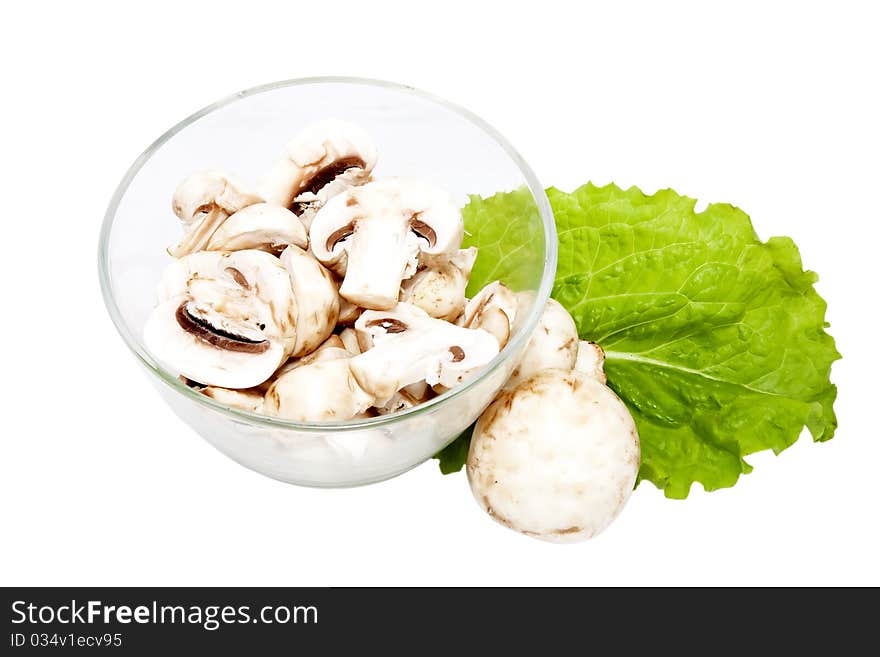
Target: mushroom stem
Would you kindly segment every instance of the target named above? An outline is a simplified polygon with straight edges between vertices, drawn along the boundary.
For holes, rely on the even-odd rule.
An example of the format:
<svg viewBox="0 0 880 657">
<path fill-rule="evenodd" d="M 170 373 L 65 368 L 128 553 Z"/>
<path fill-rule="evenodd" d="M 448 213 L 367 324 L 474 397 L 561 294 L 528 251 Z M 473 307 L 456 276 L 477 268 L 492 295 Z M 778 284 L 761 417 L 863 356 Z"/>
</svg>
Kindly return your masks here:
<svg viewBox="0 0 880 657">
<path fill-rule="evenodd" d="M 440 384 L 450 388 L 461 382 L 474 371 L 488 363 L 498 352 L 498 345 L 494 337 L 480 329 L 466 329 L 441 320 L 432 318 L 416 306 L 401 302 L 393 311 L 365 311 L 356 324 L 359 341 L 363 338 L 363 347 L 370 347 L 351 359 L 351 371 L 360 386 L 376 397 L 378 406 L 384 406 L 395 393 L 405 386 L 424 381 L 429 385 Z"/>
<path fill-rule="evenodd" d="M 574 367 L 575 370 L 582 372 L 604 384 L 607 384 L 607 378 L 604 372 L 605 351 L 595 342 L 579 340 L 576 361 Z"/>
<path fill-rule="evenodd" d="M 412 238 L 408 223 L 401 221 L 399 217 L 393 216 L 389 218 L 379 217 L 357 223 L 349 249 L 346 276 L 338 291 L 341 296 L 360 307 L 378 310 L 388 310 L 397 304 L 401 281 L 405 276 L 407 265 L 417 257 L 418 246 L 416 240 Z"/>
</svg>

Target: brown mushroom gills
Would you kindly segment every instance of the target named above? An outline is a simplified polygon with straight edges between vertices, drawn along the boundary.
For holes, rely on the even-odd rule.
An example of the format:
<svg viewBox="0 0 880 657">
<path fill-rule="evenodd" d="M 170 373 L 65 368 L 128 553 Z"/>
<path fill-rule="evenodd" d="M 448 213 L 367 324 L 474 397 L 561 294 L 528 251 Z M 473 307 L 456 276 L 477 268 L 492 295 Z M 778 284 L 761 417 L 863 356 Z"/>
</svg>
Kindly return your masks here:
<svg viewBox="0 0 880 657">
<path fill-rule="evenodd" d="M 349 237 L 354 233 L 355 227 L 355 222 L 353 221 L 338 229 L 329 235 L 325 243 L 325 249 L 329 252 L 331 252 L 337 243 Z"/>
<path fill-rule="evenodd" d="M 317 171 L 312 177 L 304 181 L 294 195 L 296 197 L 302 194 L 307 193 L 317 194 L 322 188 L 331 182 L 338 176 L 344 173 L 349 169 L 354 168 L 365 168 L 365 163 L 363 159 L 355 156 L 338 160 L 326 167 Z M 289 209 L 296 214 L 300 214 L 304 208 L 302 203 L 294 202 Z"/>
<path fill-rule="evenodd" d="M 256 341 L 218 329 L 203 319 L 193 316 L 186 308 L 188 302 L 183 302 L 178 308 L 175 314 L 177 323 L 182 329 L 200 340 L 220 349 L 237 352 L 259 354 L 269 350 L 270 344 L 268 340 Z"/>
<path fill-rule="evenodd" d="M 407 330 L 408 326 L 403 322 L 394 318 L 382 318 L 378 319 L 372 320 L 365 324 L 365 328 L 372 328 L 378 326 L 385 329 L 386 333 L 393 334 L 401 333 Z"/>
<path fill-rule="evenodd" d="M 419 215 L 415 215 L 409 222 L 410 228 L 418 237 L 425 239 L 428 243 L 429 247 L 433 247 L 436 243 L 436 233 L 434 229 L 426 223 L 416 218 Z M 341 241 L 351 236 L 356 230 L 356 220 L 353 220 L 344 226 L 338 229 L 329 235 L 325 243 L 325 248 L 329 253 Z"/>
<path fill-rule="evenodd" d="M 414 215 L 410 222 L 410 227 L 416 235 L 426 240 L 430 247 L 434 247 L 436 243 L 436 233 L 433 228 L 426 223 L 417 218 L 419 215 Z"/>
<path fill-rule="evenodd" d="M 250 285 L 245 277 L 241 271 L 233 267 L 226 267 L 225 270 L 233 279 L 238 285 L 246 290 L 251 290 Z"/>
</svg>

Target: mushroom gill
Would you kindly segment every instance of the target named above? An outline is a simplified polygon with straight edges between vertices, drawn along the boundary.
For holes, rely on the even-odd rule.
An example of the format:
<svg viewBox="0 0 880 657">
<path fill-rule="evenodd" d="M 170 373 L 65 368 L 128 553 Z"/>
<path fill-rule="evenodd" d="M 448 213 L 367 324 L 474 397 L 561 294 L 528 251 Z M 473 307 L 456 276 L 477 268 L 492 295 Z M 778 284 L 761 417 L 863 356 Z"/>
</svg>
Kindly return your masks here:
<svg viewBox="0 0 880 657">
<path fill-rule="evenodd" d="M 204 319 L 193 315 L 188 308 L 189 303 L 185 301 L 178 308 L 175 314 L 175 319 L 181 328 L 198 339 L 220 349 L 237 352 L 258 354 L 263 353 L 269 349 L 270 344 L 268 340 L 255 340 L 220 329 Z"/>
</svg>

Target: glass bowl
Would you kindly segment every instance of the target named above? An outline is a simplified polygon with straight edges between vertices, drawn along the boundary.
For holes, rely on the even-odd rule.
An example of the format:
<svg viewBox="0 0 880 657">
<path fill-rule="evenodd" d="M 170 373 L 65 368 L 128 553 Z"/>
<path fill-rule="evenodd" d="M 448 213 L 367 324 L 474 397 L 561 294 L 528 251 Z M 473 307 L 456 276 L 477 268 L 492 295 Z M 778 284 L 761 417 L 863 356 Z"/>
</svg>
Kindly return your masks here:
<svg viewBox="0 0 880 657">
<path fill-rule="evenodd" d="M 285 81 L 253 88 L 223 99 L 186 118 L 157 139 L 130 167 L 113 195 L 102 226 L 99 248 L 99 273 L 105 303 L 116 328 L 173 411 L 217 449 L 243 465 L 271 477 L 294 484 L 331 487 L 360 485 L 393 477 L 429 459 L 467 428 L 492 400 L 515 366 L 550 294 L 556 268 L 557 242 L 552 212 L 542 188 L 532 170 L 502 136 L 470 112 L 412 88 L 386 82 L 351 78 L 311 78 Z M 407 176 L 428 180 L 448 190 L 463 207 L 472 195 L 486 196 L 522 188 L 534 206 L 509 219 L 500 243 L 516 239 L 518 248 L 509 252 L 505 265 L 516 264 L 517 288 L 534 292 L 519 317 L 524 317 L 504 349 L 475 377 L 420 406 L 393 414 L 354 421 L 327 423 L 299 423 L 226 407 L 183 384 L 174 373 L 162 368 L 142 343 L 142 329 L 155 301 L 155 287 L 170 258 L 164 249 L 177 241 L 182 231 L 169 203 L 178 181 L 195 170 L 214 169 L 225 171 L 252 185 L 280 156 L 285 143 L 308 123 L 326 118 L 339 118 L 359 124 L 372 135 L 380 154 L 374 177 Z"/>
</svg>

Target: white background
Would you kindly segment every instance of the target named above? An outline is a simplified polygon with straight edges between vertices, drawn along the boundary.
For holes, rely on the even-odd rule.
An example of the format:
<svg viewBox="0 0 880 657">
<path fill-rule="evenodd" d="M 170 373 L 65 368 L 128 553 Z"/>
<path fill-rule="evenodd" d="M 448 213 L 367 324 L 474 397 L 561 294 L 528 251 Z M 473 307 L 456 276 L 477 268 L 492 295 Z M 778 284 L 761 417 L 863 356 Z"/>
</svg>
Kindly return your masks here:
<svg viewBox="0 0 880 657">
<path fill-rule="evenodd" d="M 4 81 L 0 149 L 2 184 L 3 359 L 1 363 L 4 419 L 0 465 L 0 584 L 149 585 L 880 584 L 878 510 L 878 270 L 880 207 L 880 49 L 872 3 L 698 3 L 519 3 L 241 2 L 230 3 L 19 3 L 5 11 L 0 49 Z M 590 179 L 653 190 L 667 186 L 700 199 L 733 202 L 750 213 L 761 237 L 787 233 L 797 238 L 806 266 L 821 273 L 820 292 L 829 302 L 828 320 L 844 359 L 834 366 L 840 431 L 832 442 L 816 446 L 806 437 L 778 458 L 766 453 L 749 458 L 756 470 L 732 489 L 709 494 L 695 488 L 688 501 L 668 501 L 649 484 L 639 487 L 619 520 L 593 542 L 561 547 L 524 538 L 488 520 L 472 500 L 464 475 L 441 477 L 433 461 L 393 481 L 360 489 L 330 491 L 293 488 L 245 470 L 215 451 L 171 414 L 116 334 L 100 300 L 95 261 L 99 223 L 117 182 L 134 158 L 168 126 L 217 98 L 258 83 L 317 74 L 360 75 L 409 83 L 466 106 L 498 128 L 530 162 L 544 184 L 570 189 Z"/>
</svg>

